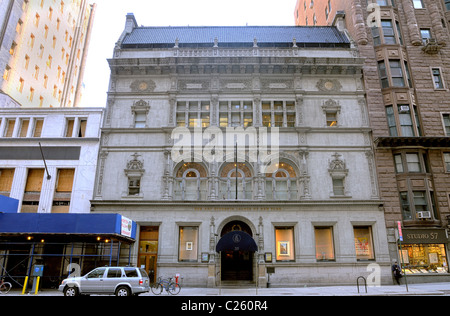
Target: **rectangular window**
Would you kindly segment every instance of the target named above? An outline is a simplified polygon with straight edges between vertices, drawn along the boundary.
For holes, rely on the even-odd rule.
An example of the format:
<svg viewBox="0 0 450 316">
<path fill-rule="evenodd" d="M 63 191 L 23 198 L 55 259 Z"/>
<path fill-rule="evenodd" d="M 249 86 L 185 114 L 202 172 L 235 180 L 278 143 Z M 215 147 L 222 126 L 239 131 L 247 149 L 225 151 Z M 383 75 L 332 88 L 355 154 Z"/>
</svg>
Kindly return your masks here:
<svg viewBox="0 0 450 316">
<path fill-rule="evenodd" d="M 334 247 L 333 236 L 333 231 L 332 227 L 315 227 L 315 235 L 316 257 L 316 261 L 334 261 L 335 259 Z"/>
<path fill-rule="evenodd" d="M 445 168 L 446 172 L 450 172 L 450 153 L 444 153 L 444 158 Z"/>
<path fill-rule="evenodd" d="M 382 19 L 381 24 L 383 31 L 384 43 L 387 44 L 396 44 L 395 32 L 394 31 L 393 24 L 391 20 L 383 20 Z"/>
<path fill-rule="evenodd" d="M 276 250 L 276 261 L 294 261 L 295 256 L 294 255 L 294 227 L 275 227 Z"/>
<path fill-rule="evenodd" d="M 14 119 L 7 119 L 6 123 L 7 125 L 5 130 L 5 134 L 4 137 L 8 137 L 9 138 L 13 136 L 14 129 L 16 120 Z"/>
<path fill-rule="evenodd" d="M 198 245 L 198 227 L 180 226 L 179 229 L 179 261 L 189 261 L 193 262 L 197 261 Z"/>
<path fill-rule="evenodd" d="M 415 212 L 416 210 L 416 218 L 420 218 L 424 216 L 424 212 L 428 212 L 428 205 L 427 201 L 426 192 L 424 191 L 414 191 L 413 193 Z M 428 217 L 430 216 L 425 216 L 426 217 L 430 218 Z"/>
<path fill-rule="evenodd" d="M 410 220 L 412 219 L 412 215 L 408 196 L 408 192 L 400 192 L 400 199 L 402 210 L 403 219 L 406 220 Z"/>
<path fill-rule="evenodd" d="M 392 83 L 394 87 L 404 87 L 405 83 L 404 79 L 403 72 L 400 61 L 396 60 L 389 60 Z"/>
<path fill-rule="evenodd" d="M 422 170 L 420 163 L 419 155 L 415 153 L 408 153 L 410 154 L 406 154 L 406 160 L 408 171 L 409 172 L 421 172 Z"/>
<path fill-rule="evenodd" d="M 128 195 L 130 196 L 139 195 L 140 193 L 140 183 L 141 179 L 139 178 L 129 178 L 128 181 Z"/>
<path fill-rule="evenodd" d="M 59 169 L 57 174 L 56 187 L 52 205 L 52 213 L 69 213 L 70 209 L 71 195 L 73 187 L 75 169 Z"/>
<path fill-rule="evenodd" d="M 86 137 L 86 133 L 87 119 L 80 119 L 79 124 L 80 122 L 79 126 L 78 137 Z"/>
<path fill-rule="evenodd" d="M 0 194 L 2 195 L 9 196 L 11 190 L 14 177 L 15 169 L 0 169 Z"/>
<path fill-rule="evenodd" d="M 411 115 L 411 111 L 410 107 L 407 103 L 406 105 L 398 105 L 399 123 L 400 121 L 401 135 L 404 137 L 412 137 L 414 136 L 413 123 Z"/>
<path fill-rule="evenodd" d="M 136 112 L 135 115 L 135 128 L 145 128 L 146 126 L 146 114 L 145 112 L 143 113 Z"/>
<path fill-rule="evenodd" d="M 20 122 L 20 128 L 19 137 L 26 137 L 27 135 L 28 130 L 30 121 L 29 119 L 21 119 Z"/>
<path fill-rule="evenodd" d="M 428 40 L 431 39 L 431 33 L 430 29 L 420 29 L 421 36 L 423 44 L 425 45 Z"/>
<path fill-rule="evenodd" d="M 390 136 L 395 137 L 399 136 L 398 135 L 396 124 L 395 113 L 394 115 L 394 110 L 393 106 L 387 106 L 386 109 L 387 120 L 388 124 L 389 132 Z"/>
<path fill-rule="evenodd" d="M 66 130 L 65 137 L 72 137 L 75 121 L 74 119 L 67 119 L 66 126 Z"/>
<path fill-rule="evenodd" d="M 327 126 L 330 127 L 337 126 L 337 112 L 327 112 L 326 115 Z"/>
<path fill-rule="evenodd" d="M 425 8 L 424 7 L 423 0 L 413 0 L 413 4 L 415 9 Z"/>
<path fill-rule="evenodd" d="M 44 174 L 45 169 L 29 169 L 28 172 L 27 180 L 25 190 L 25 192 L 41 192 Z"/>
<path fill-rule="evenodd" d="M 357 260 L 374 260 L 375 258 L 373 243 L 372 234 L 372 227 L 368 226 L 354 226 L 354 236 L 356 255 Z"/>
<path fill-rule="evenodd" d="M 396 170 L 397 173 L 403 173 L 404 171 L 402 159 L 401 154 L 397 154 L 393 156 L 395 157 L 394 158 Z"/>
<path fill-rule="evenodd" d="M 344 179 L 342 178 L 334 178 L 332 179 L 333 187 L 333 192 L 334 196 L 343 196 L 345 195 L 344 186 Z"/>
<path fill-rule="evenodd" d="M 436 273 L 448 273 L 448 264 L 445 244 L 405 244 L 402 249 L 404 261 L 408 263 L 408 268 L 405 270 L 406 274 L 428 274 L 432 273 L 436 276 Z"/>
<path fill-rule="evenodd" d="M 58 171 L 58 175 L 56 187 L 56 192 L 72 192 L 74 178 L 74 174 L 75 170 L 73 169 L 59 169 Z"/>
<path fill-rule="evenodd" d="M 36 119 L 35 122 L 33 134 L 33 137 L 37 137 L 35 138 L 41 137 L 42 133 L 42 131 L 44 120 L 42 119 Z"/>
<path fill-rule="evenodd" d="M 450 136 L 450 114 L 443 114 L 443 120 L 446 136 Z"/>
<path fill-rule="evenodd" d="M 386 88 L 389 87 L 388 75 L 387 74 L 386 66 L 384 61 L 379 61 L 378 64 L 378 68 L 380 76 L 381 84 L 382 88 Z"/>
<path fill-rule="evenodd" d="M 435 89 L 444 89 L 444 86 L 440 70 L 439 68 L 433 68 L 432 71 L 434 86 Z"/>
<path fill-rule="evenodd" d="M 444 0 L 445 6 L 447 11 L 450 11 L 450 0 Z"/>
</svg>

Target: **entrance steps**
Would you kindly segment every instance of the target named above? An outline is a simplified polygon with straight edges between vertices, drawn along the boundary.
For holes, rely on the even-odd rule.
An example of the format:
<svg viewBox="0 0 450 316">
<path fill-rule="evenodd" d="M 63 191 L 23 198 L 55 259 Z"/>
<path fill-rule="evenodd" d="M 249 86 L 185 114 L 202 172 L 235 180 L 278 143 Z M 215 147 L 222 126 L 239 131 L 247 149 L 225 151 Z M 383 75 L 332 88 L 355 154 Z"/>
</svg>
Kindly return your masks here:
<svg viewBox="0 0 450 316">
<path fill-rule="evenodd" d="M 234 281 L 230 281 L 226 280 L 228 281 L 221 281 L 221 284 L 218 286 L 224 289 L 237 289 L 250 288 L 254 288 L 255 286 L 255 282 L 253 281 L 247 281 L 237 280 L 239 281 L 232 280 Z"/>
</svg>

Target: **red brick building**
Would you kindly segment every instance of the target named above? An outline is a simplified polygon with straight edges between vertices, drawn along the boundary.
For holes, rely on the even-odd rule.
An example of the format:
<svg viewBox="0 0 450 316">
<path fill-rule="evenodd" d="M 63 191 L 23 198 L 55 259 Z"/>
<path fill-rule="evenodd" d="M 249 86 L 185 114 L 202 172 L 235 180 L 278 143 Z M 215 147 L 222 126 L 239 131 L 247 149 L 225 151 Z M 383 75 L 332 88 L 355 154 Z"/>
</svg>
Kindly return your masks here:
<svg viewBox="0 0 450 316">
<path fill-rule="evenodd" d="M 380 193 L 383 200 L 390 252 L 393 260 L 402 260 L 408 276 L 408 282 L 439 281 L 450 279 L 448 268 L 448 246 L 450 183 L 450 0 L 298 0 L 294 13 L 296 25 L 337 25 L 346 29 L 361 57 L 365 58 L 364 81 L 374 144 Z M 403 232 L 402 252 L 398 247 L 397 221 L 402 222 Z"/>
</svg>

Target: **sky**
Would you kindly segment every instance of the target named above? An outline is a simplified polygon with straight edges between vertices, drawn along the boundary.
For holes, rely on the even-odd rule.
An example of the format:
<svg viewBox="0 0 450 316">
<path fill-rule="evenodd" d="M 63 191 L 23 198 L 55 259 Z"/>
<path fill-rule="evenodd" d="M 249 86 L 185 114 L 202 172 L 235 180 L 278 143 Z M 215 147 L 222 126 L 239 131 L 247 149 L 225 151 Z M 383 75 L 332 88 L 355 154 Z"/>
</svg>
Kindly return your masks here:
<svg viewBox="0 0 450 316">
<path fill-rule="evenodd" d="M 112 57 L 114 46 L 123 31 L 125 24 L 126 13 L 133 13 L 139 25 L 146 26 L 220 26 L 271 25 L 275 26 L 282 25 L 294 25 L 294 11 L 297 0 L 90 0 L 90 4 L 96 2 L 97 6 L 84 77 L 85 88 L 81 104 L 84 107 L 105 107 L 110 75 L 107 59 Z"/>
</svg>

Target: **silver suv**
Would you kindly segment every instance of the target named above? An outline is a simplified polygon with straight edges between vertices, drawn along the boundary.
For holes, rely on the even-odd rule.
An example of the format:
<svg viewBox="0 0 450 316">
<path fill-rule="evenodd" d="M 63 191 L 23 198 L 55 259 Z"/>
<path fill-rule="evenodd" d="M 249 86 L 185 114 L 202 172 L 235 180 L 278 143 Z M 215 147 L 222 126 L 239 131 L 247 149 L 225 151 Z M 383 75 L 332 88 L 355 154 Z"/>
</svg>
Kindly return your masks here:
<svg viewBox="0 0 450 316">
<path fill-rule="evenodd" d="M 84 276 L 64 279 L 59 287 L 59 291 L 63 292 L 65 296 L 74 296 L 88 294 L 105 294 L 109 295 L 114 294 L 117 296 L 124 296 L 137 295 L 149 291 L 149 277 L 144 269 L 133 267 L 101 267 L 93 270 Z"/>
</svg>

